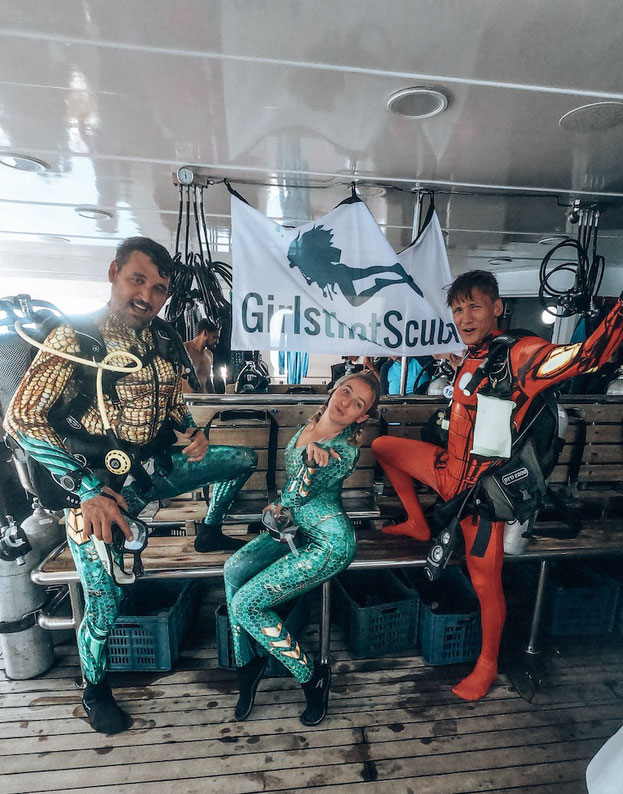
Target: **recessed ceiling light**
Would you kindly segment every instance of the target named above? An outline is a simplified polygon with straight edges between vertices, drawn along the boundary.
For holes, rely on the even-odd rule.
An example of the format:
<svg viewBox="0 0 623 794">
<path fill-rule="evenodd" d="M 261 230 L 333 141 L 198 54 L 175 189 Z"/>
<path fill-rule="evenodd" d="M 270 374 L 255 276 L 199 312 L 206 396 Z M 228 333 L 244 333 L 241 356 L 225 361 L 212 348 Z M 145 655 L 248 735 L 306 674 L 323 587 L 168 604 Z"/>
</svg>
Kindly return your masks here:
<svg viewBox="0 0 623 794">
<path fill-rule="evenodd" d="M 399 90 L 390 96 L 386 104 L 387 108 L 394 113 L 408 117 L 420 119 L 427 118 L 440 114 L 447 108 L 449 100 L 447 96 L 439 90 L 422 86 L 417 86 Z"/>
<path fill-rule="evenodd" d="M 492 266 L 497 266 L 507 264 L 513 261 L 511 257 L 499 257 L 497 258 L 493 258 L 488 260 L 488 264 Z"/>
<path fill-rule="evenodd" d="M 49 170 L 50 166 L 43 161 L 30 156 L 8 153 L 4 153 L 0 155 L 0 163 L 8 167 L 18 170 L 34 173 L 42 173 Z"/>
<path fill-rule="evenodd" d="M 564 235 L 554 235 L 543 238 L 539 240 L 539 244 L 544 245 L 556 245 L 569 239 L 570 239 L 568 235 Z"/>
<path fill-rule="evenodd" d="M 368 198 L 384 196 L 387 193 L 386 188 L 380 185 L 362 185 L 356 184 L 355 189 L 357 195 Z"/>
<path fill-rule="evenodd" d="M 571 110 L 563 115 L 558 122 L 560 127 L 570 132 L 591 132 L 607 129 L 623 123 L 623 102 L 613 101 L 607 101 L 587 104 Z"/>
<path fill-rule="evenodd" d="M 89 219 L 112 219 L 114 213 L 92 206 L 79 206 L 75 208 L 75 212 L 81 217 Z"/>
</svg>

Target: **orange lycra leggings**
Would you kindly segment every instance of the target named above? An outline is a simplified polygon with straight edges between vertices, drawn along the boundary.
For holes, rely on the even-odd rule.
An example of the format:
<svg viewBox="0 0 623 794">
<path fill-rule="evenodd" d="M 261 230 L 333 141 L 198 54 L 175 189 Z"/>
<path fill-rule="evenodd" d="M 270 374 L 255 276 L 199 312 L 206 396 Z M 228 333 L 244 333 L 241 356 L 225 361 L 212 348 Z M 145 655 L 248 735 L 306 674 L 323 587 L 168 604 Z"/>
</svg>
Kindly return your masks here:
<svg viewBox="0 0 623 794">
<path fill-rule="evenodd" d="M 451 460 L 446 467 L 435 466 L 436 462 L 443 448 L 422 441 L 383 436 L 374 440 L 371 448 L 391 482 L 407 512 L 408 522 L 416 526 L 428 526 L 415 488 L 414 479 L 432 488 L 445 500 L 453 496 L 457 479 L 450 476 Z M 478 528 L 478 520 L 468 516 L 460 523 L 465 541 L 467 567 L 480 604 L 482 624 L 482 648 L 479 660 L 491 666 L 496 665 L 503 626 L 506 614 L 506 608 L 501 579 L 503 556 L 503 522 L 493 522 L 490 540 L 484 557 L 474 557 L 470 553 Z"/>
</svg>

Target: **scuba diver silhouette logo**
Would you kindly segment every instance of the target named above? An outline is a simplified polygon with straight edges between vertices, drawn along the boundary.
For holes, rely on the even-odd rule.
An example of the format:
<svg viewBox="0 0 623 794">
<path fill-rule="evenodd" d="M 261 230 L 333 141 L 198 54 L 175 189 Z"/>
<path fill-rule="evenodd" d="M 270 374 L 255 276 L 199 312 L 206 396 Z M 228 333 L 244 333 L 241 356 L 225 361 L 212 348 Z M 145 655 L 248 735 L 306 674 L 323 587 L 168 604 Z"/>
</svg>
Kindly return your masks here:
<svg viewBox="0 0 623 794">
<path fill-rule="evenodd" d="M 350 267 L 340 261 L 342 250 L 332 245 L 333 233 L 331 229 L 325 229 L 323 225 L 318 225 L 303 234 L 299 233 L 288 249 L 288 258 L 291 268 L 298 268 L 309 285 L 316 284 L 322 291 L 324 296 L 332 299 L 338 289 L 352 306 L 360 306 L 385 287 L 405 283 L 423 298 L 423 293 L 412 278 L 399 262 L 388 266 L 375 266 L 360 268 Z M 373 286 L 357 294 L 354 282 L 381 273 L 396 274 L 399 278 L 377 278 Z"/>
</svg>

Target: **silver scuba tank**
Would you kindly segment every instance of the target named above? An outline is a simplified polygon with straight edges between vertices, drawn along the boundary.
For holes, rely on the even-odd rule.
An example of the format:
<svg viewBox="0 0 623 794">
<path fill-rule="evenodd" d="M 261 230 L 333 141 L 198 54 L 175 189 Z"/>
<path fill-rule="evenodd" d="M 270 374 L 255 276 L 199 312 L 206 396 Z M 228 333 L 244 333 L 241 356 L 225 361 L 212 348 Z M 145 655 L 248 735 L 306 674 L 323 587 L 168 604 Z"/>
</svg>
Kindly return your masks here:
<svg viewBox="0 0 623 794">
<path fill-rule="evenodd" d="M 616 371 L 613 381 L 612 379 L 608 384 L 605 393 L 608 395 L 623 395 L 623 366 Z"/>
<path fill-rule="evenodd" d="M 504 529 L 504 553 L 508 555 L 513 555 L 520 554 L 524 552 L 528 543 L 529 537 L 527 533 L 529 519 L 522 523 L 515 519 L 505 522 Z M 561 405 L 557 404 L 558 418 L 558 437 L 564 442 L 569 422 L 567 410 Z"/>
<path fill-rule="evenodd" d="M 44 558 L 65 539 L 65 530 L 60 524 L 58 516 L 42 507 L 36 497 L 32 503 L 33 513 L 21 522 L 21 527 L 26 534 L 33 549 L 39 552 L 40 560 Z"/>
<path fill-rule="evenodd" d="M 37 612 L 43 604 L 46 594 L 44 589 L 31 581 L 31 572 L 40 560 L 40 552 L 25 541 L 27 537 L 9 516 L 7 522 L 0 515 L 0 561 L 0 648 L 5 664 L 5 671 L 8 678 L 21 680 L 31 678 L 45 672 L 54 662 L 54 654 L 51 633 L 41 628 L 37 623 Z"/>
<path fill-rule="evenodd" d="M 426 391 L 426 395 L 443 396 L 445 387 L 449 384 L 449 377 L 446 375 L 442 375 L 430 381 Z"/>
</svg>

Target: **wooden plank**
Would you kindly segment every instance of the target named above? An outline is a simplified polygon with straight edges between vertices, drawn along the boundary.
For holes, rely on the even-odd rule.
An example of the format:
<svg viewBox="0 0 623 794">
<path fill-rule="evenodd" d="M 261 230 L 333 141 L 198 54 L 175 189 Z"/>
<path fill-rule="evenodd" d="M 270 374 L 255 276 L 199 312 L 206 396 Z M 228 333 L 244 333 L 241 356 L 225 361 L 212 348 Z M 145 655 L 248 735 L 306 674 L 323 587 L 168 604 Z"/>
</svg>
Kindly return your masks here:
<svg viewBox="0 0 623 794">
<path fill-rule="evenodd" d="M 583 781 L 586 761 L 557 762 L 544 765 L 528 765 L 516 770 L 512 767 L 493 770 L 482 769 L 471 772 L 441 772 L 432 776 L 421 775 L 395 780 L 386 780 L 366 781 L 363 791 L 367 794 L 432 794 L 457 794 L 457 792 L 494 792 L 500 794 L 507 791 L 513 794 L 586 794 L 586 787 Z M 339 786 L 339 793 L 362 792 L 362 785 L 357 783 Z M 320 786 L 314 789 L 314 794 L 336 794 L 336 789 L 331 786 Z M 522 782 L 530 781 L 534 784 L 517 788 L 518 779 Z M 190 787 L 187 792 L 194 794 L 200 790 Z M 144 794 L 152 794 L 149 790 Z"/>
<path fill-rule="evenodd" d="M 26 773 L 2 776 L 2 794 L 25 794 L 43 791 L 63 791 L 79 788 L 94 792 L 93 783 L 114 787 L 115 792 L 128 784 L 139 784 L 142 788 L 146 783 L 167 780 L 184 781 L 181 790 L 186 791 L 186 778 L 202 778 L 203 791 L 221 794 L 244 794 L 248 792 L 285 790 L 296 791 L 306 788 L 310 783 L 331 781 L 334 785 L 362 781 L 362 762 L 352 763 L 348 757 L 352 748 L 338 748 L 330 753 L 318 750 L 300 751 L 296 754 L 296 762 L 292 753 L 287 753 L 284 759 L 279 759 L 284 766 L 276 769 L 267 760 L 275 756 L 261 754 L 258 758 L 248 755 L 241 758 L 225 755 L 220 758 L 198 758 L 160 762 L 155 757 L 151 762 L 131 765 L 110 765 L 104 769 L 92 768 L 63 771 L 55 773 Z M 255 767 L 250 770 L 242 770 L 244 759 Z M 328 758 L 334 759 L 332 764 L 325 764 Z"/>
<path fill-rule="evenodd" d="M 571 409 L 574 414 L 579 414 L 581 418 L 588 422 L 595 422 L 602 423 L 606 422 L 615 423 L 620 423 L 623 417 L 623 402 L 586 404 L 574 403 L 567 403 L 566 398 L 560 401 L 567 410 Z"/>
<path fill-rule="evenodd" d="M 143 764 L 155 761 L 161 762 L 213 757 L 217 766 L 224 753 L 230 756 L 231 763 L 237 765 L 243 763 L 241 756 L 247 756 L 251 748 L 254 753 L 281 754 L 293 751 L 298 756 L 300 750 L 331 748 L 332 752 L 337 748 L 347 746 L 353 748 L 363 743 L 362 731 L 355 729 L 338 729 L 315 731 L 306 728 L 299 722 L 298 728 L 290 732 L 245 736 L 243 740 L 221 735 L 213 738 L 205 738 L 203 729 L 195 729 L 186 741 L 163 742 L 157 745 L 153 742 L 128 744 L 123 746 L 116 745 L 113 753 L 103 755 L 100 748 L 86 749 L 80 746 L 70 750 L 51 752 L 47 745 L 43 754 L 39 745 L 38 752 L 30 754 L 28 761 L 29 773 L 47 772 L 122 764 Z M 3 757 L 2 770 L 3 775 L 18 774 L 24 770 L 24 758 L 18 755 Z M 256 763 L 256 759 L 251 758 L 251 764 Z"/>
<path fill-rule="evenodd" d="M 617 424 L 589 424 L 586 428 L 586 443 L 623 443 L 623 424 L 619 423 Z"/>
<path fill-rule="evenodd" d="M 623 482 L 623 464 L 607 464 L 599 465 L 589 464 L 587 465 L 583 464 L 580 468 L 578 475 L 578 482 Z"/>
<path fill-rule="evenodd" d="M 591 757 L 603 743 L 603 738 L 590 740 L 561 742 L 541 745 L 531 745 L 528 753 L 525 745 L 488 749 L 486 742 L 476 750 L 452 752 L 450 757 L 447 752 L 439 755 L 430 754 L 421 756 L 375 760 L 375 765 L 379 780 L 391 780 L 406 777 L 440 775 L 460 769 L 465 771 L 488 770 L 493 789 L 497 785 L 495 781 L 502 768 L 510 769 L 510 779 L 516 781 L 515 785 L 525 783 L 525 771 L 520 767 L 533 767 L 559 762 L 567 763 Z M 506 786 L 513 785 L 506 781 Z"/>
<path fill-rule="evenodd" d="M 571 539 L 535 538 L 527 549 L 537 560 L 541 554 L 564 553 L 570 551 L 589 556 L 596 551 L 604 553 L 609 550 L 619 553 L 623 552 L 623 536 L 620 532 L 620 521 L 595 520 L 586 522 L 579 536 Z M 213 566 L 222 566 L 230 554 L 222 552 L 211 552 L 198 555 L 194 550 L 192 538 L 178 537 L 151 538 L 142 558 L 146 571 L 165 569 L 183 570 L 187 568 Z M 425 559 L 428 549 L 427 543 L 417 543 L 406 537 L 390 537 L 373 530 L 358 531 L 358 545 L 357 560 L 366 561 L 388 558 L 395 560 L 398 568 L 402 559 Z M 45 571 L 68 571 L 75 570 L 69 549 L 65 549 L 61 555 L 45 565 Z"/>
</svg>

